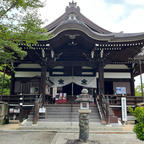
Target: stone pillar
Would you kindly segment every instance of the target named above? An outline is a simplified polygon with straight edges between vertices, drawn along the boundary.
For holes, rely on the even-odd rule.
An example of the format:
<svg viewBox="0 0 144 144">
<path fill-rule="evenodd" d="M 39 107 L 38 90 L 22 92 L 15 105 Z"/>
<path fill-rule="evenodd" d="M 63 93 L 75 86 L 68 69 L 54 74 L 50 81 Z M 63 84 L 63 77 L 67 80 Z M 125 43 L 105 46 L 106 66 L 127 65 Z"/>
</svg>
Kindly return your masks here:
<svg viewBox="0 0 144 144">
<path fill-rule="evenodd" d="M 42 95 L 42 103 L 44 106 L 45 100 L 45 95 L 46 81 L 46 76 L 47 68 L 45 64 L 42 64 L 41 67 L 41 90 L 40 91 Z"/>
<path fill-rule="evenodd" d="M 79 116 L 79 140 L 83 142 L 87 142 L 89 137 L 89 114 L 91 111 L 92 110 L 88 110 L 80 109 L 79 112 L 80 113 Z"/>
</svg>

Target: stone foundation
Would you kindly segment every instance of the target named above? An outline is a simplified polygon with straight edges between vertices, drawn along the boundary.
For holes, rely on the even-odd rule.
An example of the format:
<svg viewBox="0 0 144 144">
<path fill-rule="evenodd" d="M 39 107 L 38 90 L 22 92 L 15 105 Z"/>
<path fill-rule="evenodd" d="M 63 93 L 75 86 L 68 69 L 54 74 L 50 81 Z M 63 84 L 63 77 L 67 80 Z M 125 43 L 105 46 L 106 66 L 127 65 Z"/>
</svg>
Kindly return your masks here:
<svg viewBox="0 0 144 144">
<path fill-rule="evenodd" d="M 8 104 L 4 102 L 0 101 L 0 125 L 5 124 L 7 124 L 9 122 L 8 115 Z"/>
<path fill-rule="evenodd" d="M 64 144 L 101 144 L 99 142 L 93 141 L 82 142 L 79 140 L 69 140 Z"/>
</svg>

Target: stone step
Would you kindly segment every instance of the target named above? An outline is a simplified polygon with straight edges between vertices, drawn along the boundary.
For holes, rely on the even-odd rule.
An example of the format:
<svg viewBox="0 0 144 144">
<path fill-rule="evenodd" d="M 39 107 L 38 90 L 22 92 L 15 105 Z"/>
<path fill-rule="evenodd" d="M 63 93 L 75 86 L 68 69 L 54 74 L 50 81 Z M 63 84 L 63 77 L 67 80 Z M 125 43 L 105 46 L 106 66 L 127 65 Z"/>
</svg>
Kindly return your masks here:
<svg viewBox="0 0 144 144">
<path fill-rule="evenodd" d="M 56 107 L 58 108 L 47 108 L 46 111 L 49 112 L 78 112 L 80 110 L 76 108 L 69 109 L 71 108 L 68 109 L 63 107 L 64 108 L 60 108 Z M 91 112 L 97 112 L 96 108 L 92 108 L 94 109 L 91 109 Z"/>
<path fill-rule="evenodd" d="M 42 122 L 46 122 L 44 123 L 49 122 L 78 122 L 79 120 L 79 114 L 78 109 L 79 111 L 79 105 L 73 106 L 75 105 L 71 106 L 70 104 L 57 104 L 53 105 L 48 105 L 46 108 L 46 113 L 44 114 L 40 114 L 39 117 L 39 121 Z M 90 116 L 89 114 L 90 122 L 100 122 L 99 115 L 96 107 L 95 106 L 91 106 L 93 107 L 90 107 L 91 111 Z M 28 115 L 28 121 L 32 121 L 33 117 L 33 113 L 30 113 L 29 117 Z"/>
<path fill-rule="evenodd" d="M 79 114 L 52 114 L 50 115 L 40 115 L 39 118 L 49 118 L 50 117 L 57 118 L 64 117 L 62 118 L 69 117 L 79 117 Z M 99 115 L 93 114 L 89 115 L 90 118 L 99 118 Z M 33 118 L 33 115 L 29 115 L 28 118 Z"/>
<path fill-rule="evenodd" d="M 72 117 L 75 118 L 79 118 L 79 116 L 77 115 L 47 115 L 49 116 L 45 116 L 45 118 L 68 118 L 66 117 L 70 118 Z M 97 116 L 93 115 L 89 117 L 90 119 L 95 118 L 99 118 L 99 116 Z"/>
<path fill-rule="evenodd" d="M 65 114 L 75 114 L 79 115 L 79 112 L 77 111 L 71 111 L 73 112 L 69 111 L 46 111 L 46 115 L 50 115 L 53 114 L 51 115 L 58 114 L 60 115 Z M 90 114 L 90 115 L 97 114 L 99 113 L 97 112 L 92 111 Z"/>
<path fill-rule="evenodd" d="M 79 132 L 79 122 L 65 122 L 67 121 L 63 122 L 57 121 L 58 122 L 49 121 L 49 122 L 41 120 L 42 121 L 39 121 L 37 125 L 32 125 L 32 122 L 29 121 L 22 125 L 21 129 L 27 130 L 25 129 L 34 130 L 32 129 L 41 130 L 58 131 L 61 132 Z M 112 132 L 116 131 L 114 132 L 119 132 L 123 131 L 123 130 L 122 126 L 118 124 L 112 125 L 103 125 L 98 121 L 99 122 L 94 122 L 90 121 L 89 126 L 90 133 L 91 132 L 107 132 L 112 131 Z"/>
<path fill-rule="evenodd" d="M 48 119 L 39 119 L 39 122 L 72 122 L 70 121 L 74 122 L 78 122 L 79 120 L 79 118 L 72 118 L 74 119 L 68 118 L 62 119 L 60 118 L 56 120 L 52 118 L 53 119 L 50 118 Z M 100 122 L 100 120 L 98 119 L 91 119 L 88 121 L 93 122 Z"/>
</svg>

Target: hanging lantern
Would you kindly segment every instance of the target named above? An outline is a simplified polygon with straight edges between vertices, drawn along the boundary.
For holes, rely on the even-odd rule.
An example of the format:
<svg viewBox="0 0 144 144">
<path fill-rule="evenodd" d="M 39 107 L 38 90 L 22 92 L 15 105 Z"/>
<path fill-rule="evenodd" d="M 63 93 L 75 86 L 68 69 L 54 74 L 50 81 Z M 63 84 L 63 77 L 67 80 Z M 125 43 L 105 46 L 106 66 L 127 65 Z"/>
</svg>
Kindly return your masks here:
<svg viewBox="0 0 144 144">
<path fill-rule="evenodd" d="M 103 58 L 103 48 L 100 53 L 100 57 Z"/>
<path fill-rule="evenodd" d="M 51 58 L 54 58 L 54 52 L 55 51 L 51 50 Z"/>
<path fill-rule="evenodd" d="M 45 52 L 43 48 L 42 50 L 42 56 L 44 59 L 45 56 Z"/>
<path fill-rule="evenodd" d="M 91 57 L 93 60 L 94 56 L 94 51 L 91 51 Z"/>
</svg>

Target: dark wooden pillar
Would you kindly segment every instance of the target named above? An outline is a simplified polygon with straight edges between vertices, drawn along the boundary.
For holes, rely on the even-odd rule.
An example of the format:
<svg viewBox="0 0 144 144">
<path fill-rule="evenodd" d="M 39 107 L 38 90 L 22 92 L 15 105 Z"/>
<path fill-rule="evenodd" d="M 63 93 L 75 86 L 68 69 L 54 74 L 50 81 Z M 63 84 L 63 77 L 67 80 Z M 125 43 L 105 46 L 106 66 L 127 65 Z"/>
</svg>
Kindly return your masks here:
<svg viewBox="0 0 144 144">
<path fill-rule="evenodd" d="M 104 65 L 102 60 L 100 60 L 99 67 L 99 95 L 103 95 L 104 93 Z"/>
<path fill-rule="evenodd" d="M 131 93 L 132 96 L 135 96 L 135 89 L 134 80 L 133 69 L 131 69 L 131 80 L 130 81 Z"/>
<path fill-rule="evenodd" d="M 15 74 L 16 73 L 12 72 L 11 77 L 11 84 L 10 91 L 10 95 L 14 95 L 15 83 Z"/>
<path fill-rule="evenodd" d="M 42 99 L 42 103 L 44 106 L 45 100 L 45 95 L 46 81 L 46 76 L 47 68 L 45 64 L 42 64 L 41 67 L 41 88 L 40 92 L 41 90 Z"/>
</svg>

